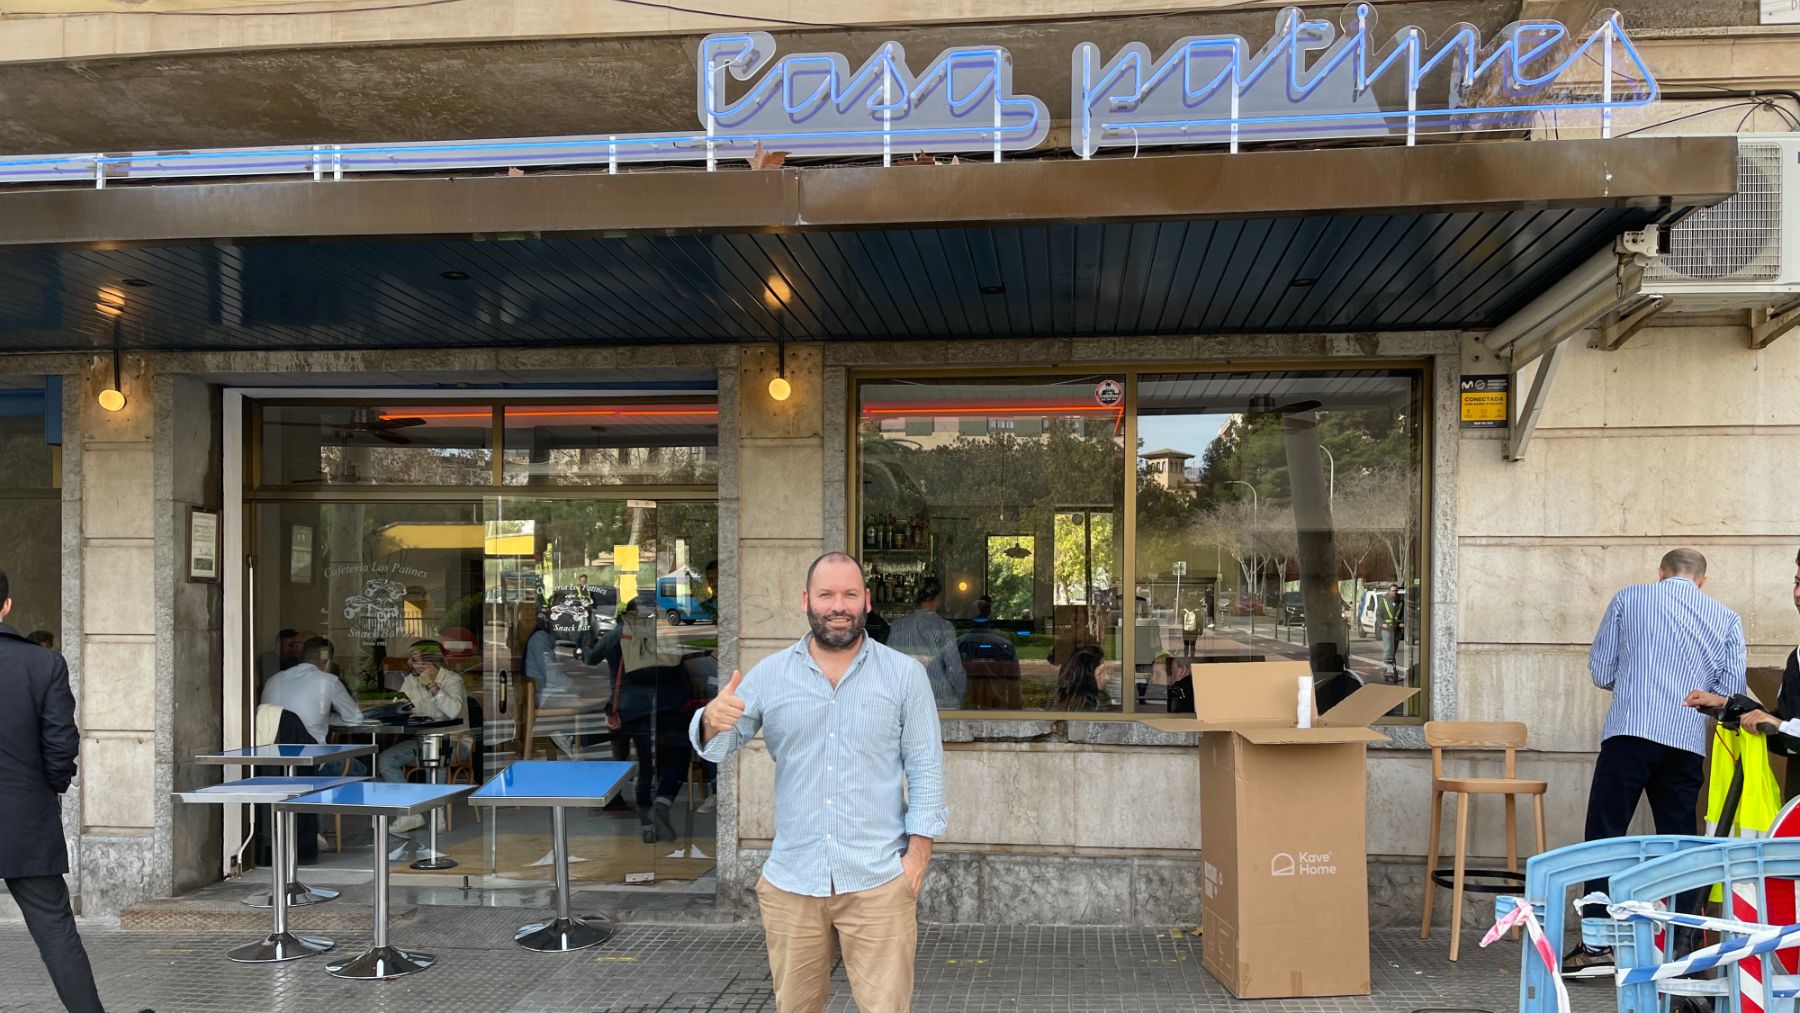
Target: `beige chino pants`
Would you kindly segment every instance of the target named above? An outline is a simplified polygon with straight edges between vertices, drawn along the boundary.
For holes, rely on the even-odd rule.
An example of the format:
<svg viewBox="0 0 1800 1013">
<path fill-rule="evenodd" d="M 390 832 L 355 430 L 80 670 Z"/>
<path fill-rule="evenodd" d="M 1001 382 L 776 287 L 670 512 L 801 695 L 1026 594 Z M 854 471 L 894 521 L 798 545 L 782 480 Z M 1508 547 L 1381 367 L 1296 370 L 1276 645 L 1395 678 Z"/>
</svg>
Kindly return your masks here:
<svg viewBox="0 0 1800 1013">
<path fill-rule="evenodd" d="M 910 1007 L 917 940 L 917 901 L 904 874 L 887 883 L 864 891 L 817 898 L 785 892 L 761 878 L 757 887 L 778 1013 L 822 1013 L 829 998 L 834 930 L 856 1004 L 861 1013 L 907 1013 Z"/>
</svg>

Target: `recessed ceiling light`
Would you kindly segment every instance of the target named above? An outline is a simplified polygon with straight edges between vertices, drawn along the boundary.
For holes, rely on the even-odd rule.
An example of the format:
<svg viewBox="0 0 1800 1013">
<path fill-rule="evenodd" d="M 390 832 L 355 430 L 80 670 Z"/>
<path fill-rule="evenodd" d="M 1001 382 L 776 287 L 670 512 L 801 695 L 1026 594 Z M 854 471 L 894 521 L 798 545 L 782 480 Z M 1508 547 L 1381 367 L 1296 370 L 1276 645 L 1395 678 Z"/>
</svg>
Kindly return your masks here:
<svg viewBox="0 0 1800 1013">
<path fill-rule="evenodd" d="M 446 280 L 455 281 L 468 281 L 470 276 L 465 272 L 457 270 L 448 270 L 440 273 L 440 277 Z"/>
<path fill-rule="evenodd" d="M 121 283 L 126 286 L 137 288 L 153 287 L 153 283 L 147 280 L 133 277 L 122 279 Z"/>
<path fill-rule="evenodd" d="M 1302 288 L 1314 286 L 1317 282 L 1318 278 L 1308 278 L 1304 277 L 1295 279 L 1290 283 L 1291 287 L 1300 287 Z"/>
<path fill-rule="evenodd" d="M 980 292 L 985 295 L 997 295 L 1005 293 L 1005 285 L 985 285 L 980 287 Z"/>
</svg>

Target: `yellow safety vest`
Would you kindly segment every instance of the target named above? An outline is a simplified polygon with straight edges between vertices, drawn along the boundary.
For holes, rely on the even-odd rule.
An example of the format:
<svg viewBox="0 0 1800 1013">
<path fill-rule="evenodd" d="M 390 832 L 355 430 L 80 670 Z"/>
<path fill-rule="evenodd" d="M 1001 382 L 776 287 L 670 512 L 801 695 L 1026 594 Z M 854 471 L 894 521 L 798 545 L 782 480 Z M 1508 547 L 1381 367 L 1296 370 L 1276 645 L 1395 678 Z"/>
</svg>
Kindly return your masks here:
<svg viewBox="0 0 1800 1013">
<path fill-rule="evenodd" d="M 1719 833 L 1719 824 L 1737 767 L 1741 761 L 1743 772 L 1742 789 L 1728 837 L 1760 838 L 1769 831 L 1781 807 L 1781 792 L 1769 765 L 1766 737 L 1737 729 L 1715 728 L 1707 800 L 1707 831 L 1710 836 L 1726 836 Z M 1711 898 L 1715 902 L 1722 899 L 1721 887 L 1715 886 Z"/>
</svg>

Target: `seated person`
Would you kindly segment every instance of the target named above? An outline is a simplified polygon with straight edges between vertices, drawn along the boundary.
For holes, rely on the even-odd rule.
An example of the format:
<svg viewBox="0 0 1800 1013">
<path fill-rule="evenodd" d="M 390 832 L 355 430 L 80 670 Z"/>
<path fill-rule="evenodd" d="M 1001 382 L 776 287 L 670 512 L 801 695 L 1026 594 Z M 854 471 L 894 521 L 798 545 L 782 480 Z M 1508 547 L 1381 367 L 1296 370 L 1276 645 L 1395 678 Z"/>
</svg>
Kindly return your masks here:
<svg viewBox="0 0 1800 1013">
<path fill-rule="evenodd" d="M 1100 670 L 1105 658 L 1100 645 L 1089 643 L 1076 648 L 1071 656 L 1061 667 L 1054 697 L 1053 710 L 1093 711 L 1111 708 L 1111 699 L 1105 688 L 1105 679 Z"/>
<path fill-rule="evenodd" d="M 994 709 L 1015 710 L 1023 707 L 1021 669 L 1014 643 L 1007 637 L 988 629 L 976 629 L 964 634 L 957 640 L 955 647 L 965 678 L 964 686 L 951 688 L 962 698 L 963 706 L 971 709 Z"/>
<path fill-rule="evenodd" d="M 461 676 L 446 668 L 442 647 L 437 641 L 421 640 L 410 645 L 408 661 L 411 671 L 404 680 L 401 690 L 412 704 L 414 716 L 421 719 L 463 721 L 466 704 L 465 686 Z M 418 738 L 409 736 L 380 752 L 377 765 L 381 779 L 396 782 L 406 782 L 405 767 L 417 761 Z M 424 825 L 423 815 L 396 819 L 390 829 L 395 833 L 403 833 Z M 467 755 L 469 746 L 466 739 L 459 740 L 457 755 Z M 461 729 L 455 725 L 436 730 L 454 736 Z"/>
<path fill-rule="evenodd" d="M 333 717 L 343 724 L 359 724 L 363 719 L 362 712 L 340 678 L 330 673 L 335 648 L 330 640 L 315 636 L 303 642 L 298 663 L 271 676 L 262 689 L 261 703 L 279 707 L 292 713 L 302 722 L 314 743 L 325 743 Z M 356 758 L 319 765 L 316 772 L 323 776 L 358 776 L 364 773 L 363 765 Z"/>
</svg>

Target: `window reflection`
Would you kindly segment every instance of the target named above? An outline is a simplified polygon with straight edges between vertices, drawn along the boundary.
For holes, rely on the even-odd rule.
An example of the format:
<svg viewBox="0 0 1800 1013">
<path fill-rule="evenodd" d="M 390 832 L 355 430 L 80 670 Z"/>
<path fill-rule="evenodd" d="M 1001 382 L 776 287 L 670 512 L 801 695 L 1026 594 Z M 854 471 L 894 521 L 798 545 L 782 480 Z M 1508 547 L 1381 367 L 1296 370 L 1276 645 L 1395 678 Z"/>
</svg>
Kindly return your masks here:
<svg viewBox="0 0 1800 1013">
<path fill-rule="evenodd" d="M 1149 677 L 1138 686 L 1140 709 L 1192 710 L 1191 677 L 1197 666 L 1220 661 L 1310 660 L 1323 710 L 1364 682 L 1424 686 L 1420 612 L 1421 490 L 1420 376 L 1400 370 L 1349 372 L 1207 373 L 1144 375 L 1138 388 L 1137 575 L 1140 610 L 1137 658 L 1152 658 Z M 1417 696 L 1402 712 L 1409 717 L 1424 712 Z"/>
<path fill-rule="evenodd" d="M 718 421 L 716 404 L 709 402 L 596 405 L 514 405 L 505 408 L 504 481 L 506 485 L 655 485 L 713 483 L 717 478 Z"/>
<path fill-rule="evenodd" d="M 486 405 L 374 406 L 363 404 L 326 404 L 322 405 L 265 405 L 261 410 L 261 478 L 264 485 L 491 485 L 493 409 Z"/>
<path fill-rule="evenodd" d="M 14 605 L 7 622 L 23 634 L 49 633 L 56 648 L 62 647 L 61 628 L 62 602 L 61 501 L 60 386 L 37 377 L 7 379 L 24 385 L 0 388 L 0 509 L 6 520 L 0 527 L 0 567 L 7 571 Z"/>
<path fill-rule="evenodd" d="M 1102 397 L 1117 378 L 1086 376 L 1018 381 L 870 382 L 859 388 L 860 547 L 874 599 L 871 634 L 924 663 L 940 706 L 946 709 L 1118 711 L 1121 707 L 1120 634 L 1124 605 L 1118 561 L 1123 550 L 1123 413 L 1117 397 Z"/>
</svg>

